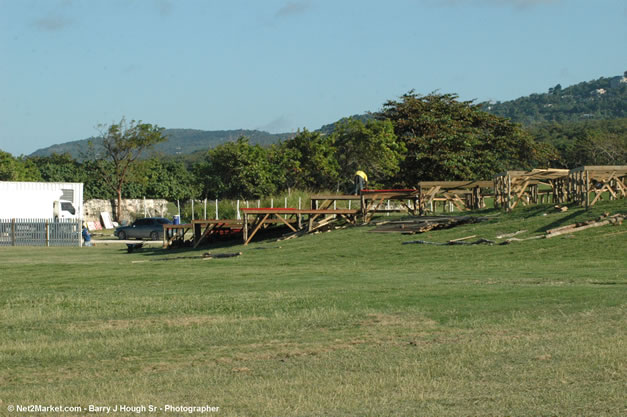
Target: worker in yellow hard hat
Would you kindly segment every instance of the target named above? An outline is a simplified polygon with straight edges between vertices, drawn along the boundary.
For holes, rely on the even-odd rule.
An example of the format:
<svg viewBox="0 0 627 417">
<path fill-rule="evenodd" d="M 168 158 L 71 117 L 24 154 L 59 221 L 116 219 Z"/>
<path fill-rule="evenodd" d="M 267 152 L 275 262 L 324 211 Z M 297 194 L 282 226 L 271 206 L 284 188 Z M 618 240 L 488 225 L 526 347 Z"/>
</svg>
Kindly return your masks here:
<svg viewBox="0 0 627 417">
<path fill-rule="evenodd" d="M 368 178 L 365 172 L 361 170 L 359 170 L 355 173 L 354 180 L 354 194 L 357 195 L 361 194 L 361 190 L 365 189 L 367 185 L 368 179 Z"/>
</svg>

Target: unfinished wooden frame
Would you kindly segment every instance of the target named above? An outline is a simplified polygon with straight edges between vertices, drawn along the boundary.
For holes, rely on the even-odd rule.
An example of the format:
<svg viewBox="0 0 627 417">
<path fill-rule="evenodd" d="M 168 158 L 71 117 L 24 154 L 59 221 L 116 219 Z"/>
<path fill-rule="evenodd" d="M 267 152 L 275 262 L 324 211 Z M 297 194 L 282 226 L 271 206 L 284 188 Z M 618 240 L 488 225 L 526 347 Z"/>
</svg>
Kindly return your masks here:
<svg viewBox="0 0 627 417">
<path fill-rule="evenodd" d="M 504 208 L 508 211 L 512 210 L 519 204 L 523 205 L 536 204 L 539 202 L 541 194 L 539 189 L 539 185 L 545 185 L 551 188 L 550 194 L 554 203 L 563 203 L 568 201 L 568 178 L 569 170 L 563 169 L 536 169 L 529 171 L 508 171 L 499 174 L 494 177 L 494 206 Z"/>
<path fill-rule="evenodd" d="M 473 209 L 479 209 L 485 207 L 484 198 L 489 195 L 494 187 L 494 181 L 423 181 L 418 184 L 420 214 L 422 215 L 429 211 L 434 211 L 433 208 L 434 203 L 440 202 L 452 204 L 461 211 Z"/>
<path fill-rule="evenodd" d="M 610 200 L 621 198 L 625 198 L 627 194 L 627 166 L 584 166 L 573 169 L 569 172 L 569 176 L 568 193 L 571 200 L 585 206 L 587 208 L 591 207 L 598 201 L 603 198 L 605 192 Z"/>
<path fill-rule="evenodd" d="M 402 208 L 412 215 L 417 215 L 419 208 L 419 191 L 416 189 L 392 189 L 388 190 L 361 190 L 361 213 L 364 223 L 368 225 L 375 213 L 384 213 L 392 211 L 397 212 L 397 209 L 391 210 L 382 208 L 386 201 L 397 201 Z"/>
</svg>

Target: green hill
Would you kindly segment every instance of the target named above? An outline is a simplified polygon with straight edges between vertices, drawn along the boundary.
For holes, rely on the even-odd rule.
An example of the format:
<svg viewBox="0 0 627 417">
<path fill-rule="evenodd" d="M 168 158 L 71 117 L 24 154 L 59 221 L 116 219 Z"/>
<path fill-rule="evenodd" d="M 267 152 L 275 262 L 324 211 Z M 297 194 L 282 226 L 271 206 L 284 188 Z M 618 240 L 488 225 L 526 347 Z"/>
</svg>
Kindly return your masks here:
<svg viewBox="0 0 627 417">
<path fill-rule="evenodd" d="M 289 133 L 272 134 L 264 131 L 252 130 L 231 130 L 209 131 L 190 129 L 166 129 L 163 134 L 168 137 L 167 141 L 155 146 L 154 152 L 167 155 L 185 155 L 208 149 L 227 142 L 236 140 L 242 136 L 248 137 L 253 144 L 267 145 L 273 143 L 289 138 L 293 134 Z M 97 143 L 97 138 L 89 138 L 81 140 L 63 143 L 40 149 L 31 154 L 31 156 L 48 156 L 54 153 L 59 154 L 63 154 L 67 153 L 78 160 L 88 151 L 88 141 L 93 140 Z"/>
</svg>

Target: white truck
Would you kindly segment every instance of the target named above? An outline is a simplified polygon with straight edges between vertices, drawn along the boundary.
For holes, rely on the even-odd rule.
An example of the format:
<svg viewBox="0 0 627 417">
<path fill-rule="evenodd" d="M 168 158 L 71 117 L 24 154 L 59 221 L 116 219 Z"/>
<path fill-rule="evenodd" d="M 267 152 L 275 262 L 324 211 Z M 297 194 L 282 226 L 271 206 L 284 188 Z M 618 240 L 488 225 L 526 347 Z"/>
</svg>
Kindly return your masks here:
<svg viewBox="0 0 627 417">
<path fill-rule="evenodd" d="M 0 219 L 51 219 L 55 220 L 64 219 L 83 219 L 83 183 L 30 182 L 8 182 L 0 181 Z"/>
</svg>

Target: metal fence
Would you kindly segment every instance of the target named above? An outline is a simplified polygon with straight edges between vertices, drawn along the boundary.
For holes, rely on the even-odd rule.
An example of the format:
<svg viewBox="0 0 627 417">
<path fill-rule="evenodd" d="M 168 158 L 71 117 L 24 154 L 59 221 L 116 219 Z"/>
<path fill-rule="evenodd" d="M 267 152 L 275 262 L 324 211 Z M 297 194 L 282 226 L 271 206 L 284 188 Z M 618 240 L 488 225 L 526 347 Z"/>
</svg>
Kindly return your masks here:
<svg viewBox="0 0 627 417">
<path fill-rule="evenodd" d="M 82 234 L 81 221 L 74 219 L 53 220 L 51 219 L 0 219 L 0 246 L 82 246 Z"/>
</svg>

